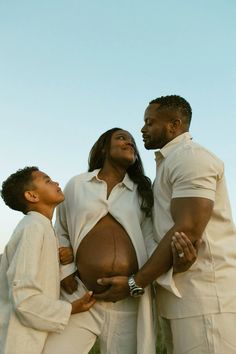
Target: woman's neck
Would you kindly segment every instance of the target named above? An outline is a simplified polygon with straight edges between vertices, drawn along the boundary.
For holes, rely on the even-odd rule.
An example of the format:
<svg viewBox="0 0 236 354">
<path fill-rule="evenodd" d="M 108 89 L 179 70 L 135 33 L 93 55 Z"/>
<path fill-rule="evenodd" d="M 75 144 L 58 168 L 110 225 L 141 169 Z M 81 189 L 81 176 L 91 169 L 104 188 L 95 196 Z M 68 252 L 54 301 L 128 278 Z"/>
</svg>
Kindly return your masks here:
<svg viewBox="0 0 236 354">
<path fill-rule="evenodd" d="M 107 166 L 103 165 L 105 166 L 99 171 L 98 176 L 99 178 L 107 183 L 107 196 L 108 198 L 113 188 L 124 179 L 126 172 L 127 171 L 123 168 L 110 166 L 111 165 Z"/>
</svg>

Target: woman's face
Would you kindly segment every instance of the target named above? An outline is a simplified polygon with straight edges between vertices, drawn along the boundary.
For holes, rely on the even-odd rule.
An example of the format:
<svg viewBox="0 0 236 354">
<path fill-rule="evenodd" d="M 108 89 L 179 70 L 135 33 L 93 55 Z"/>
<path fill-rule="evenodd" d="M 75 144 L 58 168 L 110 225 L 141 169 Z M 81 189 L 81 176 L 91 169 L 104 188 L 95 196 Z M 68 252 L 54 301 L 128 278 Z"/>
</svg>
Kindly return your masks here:
<svg viewBox="0 0 236 354">
<path fill-rule="evenodd" d="M 113 162 L 114 163 L 115 162 L 119 164 L 125 165 L 127 168 L 135 162 L 137 156 L 135 143 L 133 138 L 127 131 L 123 130 L 116 130 L 112 135 L 110 143 L 110 149 L 108 154 L 107 155 L 107 159 Z"/>
</svg>

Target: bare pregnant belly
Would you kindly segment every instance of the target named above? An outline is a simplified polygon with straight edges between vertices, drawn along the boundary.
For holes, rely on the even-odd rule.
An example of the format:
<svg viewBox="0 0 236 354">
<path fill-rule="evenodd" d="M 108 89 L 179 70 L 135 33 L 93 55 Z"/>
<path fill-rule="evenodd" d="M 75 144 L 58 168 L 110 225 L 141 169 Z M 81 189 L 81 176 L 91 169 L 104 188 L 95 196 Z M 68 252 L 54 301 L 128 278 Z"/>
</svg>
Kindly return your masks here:
<svg viewBox="0 0 236 354">
<path fill-rule="evenodd" d="M 117 275 L 125 275 L 127 276 L 136 272 L 138 268 L 136 253 L 132 243 L 128 235 L 122 226 L 108 213 L 104 218 L 102 218 L 88 234 L 83 239 L 77 251 L 76 258 L 77 266 L 80 278 L 87 288 L 97 293 L 104 291 L 106 287 L 97 284 L 97 279 L 103 277 Z"/>
</svg>

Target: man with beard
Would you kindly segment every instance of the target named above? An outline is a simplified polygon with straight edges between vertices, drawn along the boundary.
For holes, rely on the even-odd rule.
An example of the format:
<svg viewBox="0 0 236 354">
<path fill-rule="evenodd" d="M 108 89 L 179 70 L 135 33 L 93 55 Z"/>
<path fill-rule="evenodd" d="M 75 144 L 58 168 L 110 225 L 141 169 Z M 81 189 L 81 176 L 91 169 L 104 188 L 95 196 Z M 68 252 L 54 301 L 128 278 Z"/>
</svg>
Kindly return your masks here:
<svg viewBox="0 0 236 354">
<path fill-rule="evenodd" d="M 236 337 L 234 331 L 236 320 L 236 288 L 234 281 L 236 277 L 236 232 L 232 218 L 230 205 L 225 184 L 224 167 L 222 161 L 208 150 L 192 141 L 189 131 L 192 113 L 189 103 L 180 96 L 173 95 L 158 98 L 150 102 L 145 112 L 144 123 L 142 130 L 145 149 L 155 149 L 157 173 L 153 188 L 154 192 L 154 208 L 153 213 L 154 235 L 159 244 L 149 260 L 133 277 L 137 286 L 143 288 L 169 269 L 172 263 L 171 246 L 172 236 L 175 232 L 184 231 L 193 244 L 202 240 L 198 255 L 197 262 L 187 271 L 174 276 L 175 283 L 182 297 L 178 297 L 162 287 L 158 286 L 157 298 L 158 310 L 164 320 L 168 353 L 181 354 L 215 354 L 224 353 L 231 354 L 236 353 Z M 103 285 L 111 285 L 110 289 L 103 294 L 103 299 L 107 300 L 112 298 L 114 301 L 126 296 L 129 288 L 127 277 L 113 277 L 98 280 Z M 183 242 L 177 233 L 174 242 L 180 258 L 183 257 Z"/>
</svg>

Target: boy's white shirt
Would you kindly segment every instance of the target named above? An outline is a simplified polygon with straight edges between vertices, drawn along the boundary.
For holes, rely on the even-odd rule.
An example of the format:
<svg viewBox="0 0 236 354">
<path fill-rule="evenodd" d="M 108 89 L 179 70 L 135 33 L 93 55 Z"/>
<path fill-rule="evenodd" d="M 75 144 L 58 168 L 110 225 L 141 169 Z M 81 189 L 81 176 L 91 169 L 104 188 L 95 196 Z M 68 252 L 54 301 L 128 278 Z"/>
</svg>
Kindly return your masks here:
<svg viewBox="0 0 236 354">
<path fill-rule="evenodd" d="M 20 222 L 17 226 L 2 256 L 0 268 L 0 354 L 33 354 L 41 353 L 48 333 L 52 331 L 61 332 L 68 322 L 71 312 L 71 305 L 67 302 L 59 300 L 60 288 L 59 265 L 57 241 L 50 220 L 41 214 L 36 212 L 29 212 Z"/>
</svg>

